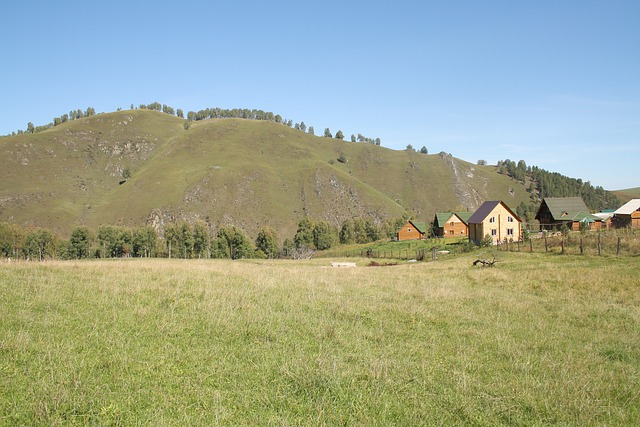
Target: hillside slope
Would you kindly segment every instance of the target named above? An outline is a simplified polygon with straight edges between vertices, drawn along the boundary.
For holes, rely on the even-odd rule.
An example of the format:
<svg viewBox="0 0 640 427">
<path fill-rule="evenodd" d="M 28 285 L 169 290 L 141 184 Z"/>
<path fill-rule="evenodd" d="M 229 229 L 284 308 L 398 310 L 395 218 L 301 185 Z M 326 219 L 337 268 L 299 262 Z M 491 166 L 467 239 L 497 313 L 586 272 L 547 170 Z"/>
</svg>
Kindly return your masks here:
<svg viewBox="0 0 640 427">
<path fill-rule="evenodd" d="M 494 167 L 473 165 L 444 154 L 426 155 L 411 151 L 397 151 L 378 146 L 317 137 L 274 122 L 237 119 L 214 119 L 195 122 L 185 131 L 182 119 L 155 111 L 136 110 L 103 114 L 62 124 L 46 131 L 0 138 L 0 220 L 46 227 L 64 233 L 79 225 L 98 226 L 102 224 L 142 225 L 148 223 L 158 226 L 173 220 L 204 220 L 212 226 L 231 224 L 241 227 L 252 236 L 262 225 L 270 225 L 283 236 L 291 236 L 300 218 L 307 215 L 339 225 L 347 218 L 367 216 L 379 219 L 399 216 L 411 209 L 421 221 L 430 221 L 436 211 L 465 208 L 474 209 L 485 200 L 502 199 L 514 207 L 530 198 L 524 187 L 509 177 L 496 173 Z M 132 176 L 122 183 L 124 170 Z"/>
</svg>

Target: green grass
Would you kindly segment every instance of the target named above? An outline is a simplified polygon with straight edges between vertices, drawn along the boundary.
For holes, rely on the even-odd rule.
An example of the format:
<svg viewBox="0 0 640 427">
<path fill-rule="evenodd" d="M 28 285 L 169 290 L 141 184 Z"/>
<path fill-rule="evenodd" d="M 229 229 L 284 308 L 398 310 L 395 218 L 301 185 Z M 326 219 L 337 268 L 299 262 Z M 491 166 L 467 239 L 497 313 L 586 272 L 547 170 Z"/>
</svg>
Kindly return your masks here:
<svg viewBox="0 0 640 427">
<path fill-rule="evenodd" d="M 0 425 L 561 425 L 638 425 L 640 418 L 640 292 L 637 258 L 553 256 L 499 253 L 500 261 L 495 268 L 470 267 L 475 255 L 463 255 L 443 261 L 368 268 L 363 258 L 358 268 L 329 268 L 326 258 L 304 262 L 136 260 L 4 264 L 0 270 Z"/>
<path fill-rule="evenodd" d="M 468 238 L 448 238 L 446 239 L 439 238 L 435 239 L 400 241 L 383 240 L 373 243 L 345 245 L 339 245 L 333 248 L 323 251 L 319 251 L 314 254 L 315 258 L 367 256 L 368 253 L 371 258 L 379 258 L 400 259 L 404 260 L 421 258 L 424 253 L 424 258 L 431 258 L 431 253 L 432 249 L 447 251 L 454 253 L 459 253 L 463 252 L 462 246 L 468 242 Z"/>
</svg>

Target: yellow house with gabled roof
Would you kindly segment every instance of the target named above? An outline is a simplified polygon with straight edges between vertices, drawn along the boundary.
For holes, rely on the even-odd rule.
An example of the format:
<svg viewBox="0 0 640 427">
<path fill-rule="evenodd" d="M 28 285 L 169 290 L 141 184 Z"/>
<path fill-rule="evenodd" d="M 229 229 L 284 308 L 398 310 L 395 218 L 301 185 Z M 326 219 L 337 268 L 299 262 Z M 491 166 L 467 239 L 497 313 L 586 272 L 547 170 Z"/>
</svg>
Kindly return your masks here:
<svg viewBox="0 0 640 427">
<path fill-rule="evenodd" d="M 515 213 L 502 201 L 487 201 L 480 206 L 468 220 L 469 232 L 469 240 L 479 246 L 486 235 L 490 236 L 494 244 L 507 240 L 510 241 L 519 241 L 522 235 L 521 222 Z"/>
</svg>

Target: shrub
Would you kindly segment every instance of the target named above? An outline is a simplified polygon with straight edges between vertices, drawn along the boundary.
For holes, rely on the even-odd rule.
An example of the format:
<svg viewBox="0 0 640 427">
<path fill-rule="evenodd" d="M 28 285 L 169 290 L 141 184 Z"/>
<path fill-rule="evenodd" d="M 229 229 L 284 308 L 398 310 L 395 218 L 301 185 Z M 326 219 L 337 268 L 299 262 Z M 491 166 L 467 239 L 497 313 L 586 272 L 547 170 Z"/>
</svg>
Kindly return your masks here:
<svg viewBox="0 0 640 427">
<path fill-rule="evenodd" d="M 488 235 L 485 235 L 480 244 L 481 247 L 489 247 L 493 245 L 493 239 L 491 235 L 487 234 Z"/>
</svg>

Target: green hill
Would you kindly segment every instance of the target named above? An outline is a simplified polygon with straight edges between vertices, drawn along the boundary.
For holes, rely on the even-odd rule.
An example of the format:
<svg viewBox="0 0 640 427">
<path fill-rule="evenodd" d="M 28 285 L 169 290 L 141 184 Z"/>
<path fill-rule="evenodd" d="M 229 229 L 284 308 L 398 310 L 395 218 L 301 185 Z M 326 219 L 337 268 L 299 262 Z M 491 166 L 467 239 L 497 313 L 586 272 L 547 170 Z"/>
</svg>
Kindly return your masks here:
<svg viewBox="0 0 640 427">
<path fill-rule="evenodd" d="M 0 137 L 0 221 L 41 226 L 66 234 L 77 225 L 98 226 L 102 224 L 131 225 L 152 224 L 159 227 L 173 220 L 204 220 L 214 228 L 223 224 L 239 226 L 252 236 L 262 225 L 270 225 L 284 237 L 293 235 L 298 221 L 306 215 L 338 225 L 348 218 L 369 216 L 379 220 L 398 217 L 408 210 L 413 211 L 419 220 L 430 221 L 436 211 L 466 208 L 473 209 L 486 200 L 502 199 L 514 208 L 522 201 L 529 203 L 529 195 L 523 185 L 507 176 L 496 173 L 496 167 L 474 165 L 445 154 L 427 155 L 411 151 L 398 151 L 374 145 L 318 137 L 275 122 L 240 119 L 212 119 L 193 122 L 188 130 L 184 129 L 184 119 L 151 110 L 134 110 L 102 114 L 64 123 L 42 132 Z M 123 174 L 131 176 L 124 183 Z"/>
<path fill-rule="evenodd" d="M 636 187 L 638 188 L 633 188 L 613 191 L 614 194 L 620 199 L 622 203 L 625 203 L 631 200 L 631 199 L 635 199 L 640 198 L 640 187 Z"/>
</svg>

